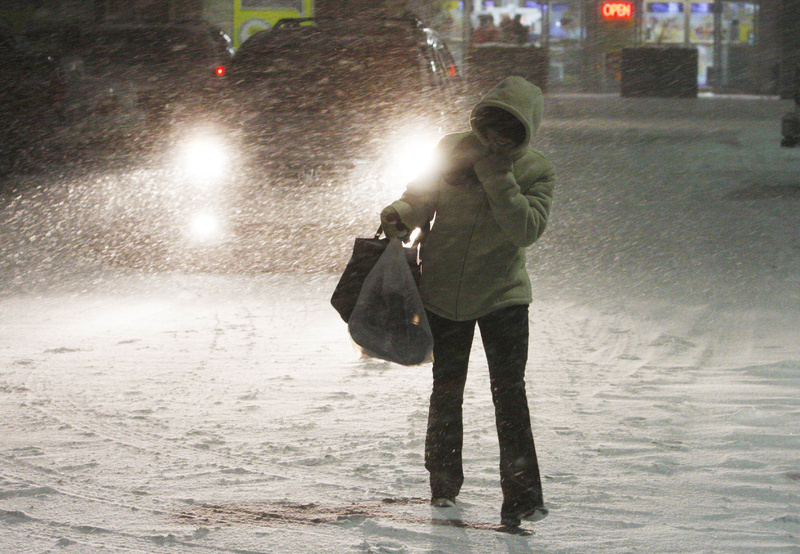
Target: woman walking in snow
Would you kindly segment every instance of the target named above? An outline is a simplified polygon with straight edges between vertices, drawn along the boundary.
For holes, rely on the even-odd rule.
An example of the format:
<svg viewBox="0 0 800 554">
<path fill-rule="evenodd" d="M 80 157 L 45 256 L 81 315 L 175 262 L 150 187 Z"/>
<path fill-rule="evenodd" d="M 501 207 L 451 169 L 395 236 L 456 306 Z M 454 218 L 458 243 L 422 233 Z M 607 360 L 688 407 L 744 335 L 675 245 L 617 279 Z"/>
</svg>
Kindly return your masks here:
<svg viewBox="0 0 800 554">
<path fill-rule="evenodd" d="M 453 506 L 463 482 L 462 457 L 462 405 L 469 358 L 476 322 L 480 329 L 487 358 L 500 448 L 500 474 L 504 500 L 501 510 L 501 524 L 516 527 L 524 520 L 538 520 L 546 515 L 524 381 L 528 350 L 528 306 L 532 300 L 531 287 L 525 264 L 525 250 L 544 233 L 550 210 L 555 182 L 554 168 L 544 155 L 531 147 L 531 139 L 541 123 L 543 103 L 541 90 L 518 76 L 504 79 L 473 107 L 470 120 L 471 131 L 444 136 L 437 147 L 439 163 L 434 172 L 409 184 L 404 195 L 381 212 L 381 223 L 388 236 L 407 237 L 410 230 L 431 228 L 424 236 L 420 252 L 422 275 L 419 287 L 434 338 L 433 380 L 424 461 L 430 475 L 431 503 L 439 507 Z"/>
</svg>

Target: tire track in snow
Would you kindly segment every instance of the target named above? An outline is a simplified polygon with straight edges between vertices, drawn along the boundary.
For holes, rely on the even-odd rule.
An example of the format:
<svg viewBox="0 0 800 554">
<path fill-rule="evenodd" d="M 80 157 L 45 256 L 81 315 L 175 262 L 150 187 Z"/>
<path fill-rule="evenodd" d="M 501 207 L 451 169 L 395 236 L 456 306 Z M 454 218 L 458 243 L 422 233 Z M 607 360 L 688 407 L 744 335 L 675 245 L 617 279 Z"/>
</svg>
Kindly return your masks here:
<svg viewBox="0 0 800 554">
<path fill-rule="evenodd" d="M 630 475 L 639 474 L 647 481 L 648 468 L 643 469 L 640 461 L 651 459 L 668 468 L 673 453 L 684 448 L 680 440 L 666 433 L 650 434 L 649 422 L 643 415 L 663 410 L 665 419 L 673 418 L 674 402 L 687 399 L 680 395 L 665 394 L 664 386 L 672 382 L 692 381 L 690 377 L 672 367 L 698 367 L 707 356 L 708 344 L 701 338 L 691 338 L 680 329 L 671 329 L 654 318 L 634 317 L 629 309 L 611 306 L 598 309 L 570 305 L 548 315 L 552 318 L 532 327 L 533 365 L 537 368 L 531 378 L 532 408 L 546 496 L 556 516 L 564 497 L 583 503 L 595 516 L 616 519 L 620 528 L 642 528 L 642 522 L 657 516 L 658 501 L 651 498 L 654 493 L 644 482 L 635 495 L 642 500 L 625 499 L 629 509 L 620 509 L 615 516 L 610 505 L 620 502 L 611 491 L 619 488 L 617 481 L 630 481 Z M 664 365 L 668 367 L 659 381 L 653 381 L 653 372 Z M 584 523 L 590 530 L 595 523 L 587 519 Z"/>
<path fill-rule="evenodd" d="M 204 475 L 213 476 L 254 476 L 267 482 L 284 480 L 307 481 L 308 476 L 287 466 L 281 466 L 280 472 L 268 472 L 245 463 L 234 455 L 184 445 L 159 435 L 125 432 L 113 421 L 93 407 L 82 407 L 69 398 L 42 398 L 36 392 L 28 391 L 24 406 L 37 415 L 27 422 L 16 422 L 24 428 L 54 428 L 62 436 L 68 430 L 77 435 L 68 441 L 73 452 L 79 447 L 84 450 L 95 451 L 94 458 L 108 458 L 98 454 L 99 451 L 120 448 L 145 456 L 145 464 L 158 465 L 161 473 L 172 469 L 177 473 L 168 477 L 172 479 L 186 477 L 192 478 Z M 59 480 L 70 478 L 69 473 L 27 462 L 24 467 L 45 476 L 56 475 Z M 326 468 L 315 466 L 316 475 L 326 472 Z M 8 463 L 18 458 L 3 454 Z M 197 472 L 196 468 L 208 467 L 208 472 Z M 187 473 L 178 469 L 187 467 L 194 469 Z M 332 479 L 336 471 L 332 469 L 327 472 Z M 110 457 L 120 456 L 120 452 L 111 452 Z"/>
<path fill-rule="evenodd" d="M 283 465 L 274 473 L 264 472 L 263 463 L 245 463 L 236 452 L 222 453 L 213 448 L 199 449 L 169 436 L 169 429 L 163 429 L 149 421 L 149 415 L 134 412 L 111 411 L 95 404 L 81 405 L 77 401 L 89 395 L 60 396 L 47 393 L 49 385 L 31 363 L 25 382 L 29 385 L 18 392 L 25 392 L 25 399 L 21 404 L 29 421 L 19 421 L 19 428 L 52 429 L 61 442 L 68 442 L 71 453 L 79 451 L 91 452 L 91 460 L 103 460 L 135 457 L 128 465 L 158 467 L 159 477 L 148 485 L 156 486 L 158 481 L 203 477 L 231 478 L 235 486 L 257 486 L 260 481 L 293 480 L 297 483 L 308 483 L 310 472 Z M 95 482 L 103 481 L 102 468 L 93 467 L 74 476 L 71 471 L 59 471 L 50 464 L 27 463 L 16 467 L 15 477 L 27 480 L 32 485 L 48 486 L 64 494 L 133 509 L 148 510 L 158 514 L 164 510 L 153 510 L 150 502 L 139 496 L 135 481 L 123 488 L 130 500 L 124 504 L 110 497 L 106 488 L 87 485 L 85 476 L 93 473 Z M 243 334 L 252 345 L 254 325 L 229 326 L 216 314 L 212 340 L 206 360 L 215 352 L 225 352 L 228 344 L 241 345 L 242 341 L 236 337 Z M 329 467 L 314 465 L 312 484 L 341 482 L 341 466 Z M 235 330 L 232 339 L 224 342 L 219 339 L 229 327 Z M 138 432 L 125 429 L 122 425 L 132 423 L 134 419 L 141 424 Z M 75 434 L 74 438 L 62 436 L 67 432 Z M 203 467 L 210 468 L 205 472 L 196 470 Z M 16 459 L 7 459 L 7 463 L 15 463 Z M 130 345 L 134 341 L 123 341 Z"/>
<path fill-rule="evenodd" d="M 93 512 L 91 506 L 97 504 L 116 509 L 117 515 L 110 517 L 116 525 L 120 525 L 120 512 L 140 513 L 147 512 L 164 520 L 180 521 L 189 509 L 176 506 L 157 508 L 140 503 L 124 502 L 109 496 L 120 491 L 115 487 L 99 487 L 86 481 L 5 455 L 0 455 L 0 463 L 7 467 L 0 468 L 0 480 L 4 481 L 0 490 L 0 499 L 21 498 L 66 497 L 60 501 L 75 518 L 81 519 L 81 512 L 75 511 L 76 503 L 83 510 Z M 128 551 L 155 552 L 154 546 L 169 548 L 182 546 L 218 552 L 244 552 L 239 548 L 228 548 L 205 544 L 192 539 L 203 538 L 203 527 L 198 528 L 193 537 L 187 535 L 179 536 L 172 533 L 157 535 L 144 535 L 133 533 L 107 526 L 68 522 L 61 518 L 30 515 L 23 511 L 12 511 L 0 509 L 0 522 L 6 523 L 9 534 L 23 524 L 36 525 L 36 529 L 46 528 L 55 530 L 48 543 L 64 547 L 81 545 L 91 547 L 97 551 L 105 549 Z M 315 540 L 333 539 L 336 535 L 335 529 L 314 528 L 301 530 L 302 534 L 315 537 Z M 36 473 L 35 480 L 18 472 L 24 467 Z M 103 540 L 94 542 L 86 539 L 87 535 L 103 536 Z M 30 538 L 31 532 L 25 525 L 19 533 Z M 57 508 L 48 510 L 57 515 L 65 510 Z M 266 528 L 272 527 L 269 522 L 260 522 Z M 130 541 L 145 544 L 141 546 L 130 545 Z M 49 537 L 40 533 L 39 538 Z M 109 515 L 105 510 L 101 514 Z"/>
<path fill-rule="evenodd" d="M 43 551 L 50 551 L 54 546 L 62 548 L 87 548 L 89 552 L 113 551 L 150 553 L 159 552 L 175 552 L 176 548 L 187 547 L 193 552 L 207 551 L 257 554 L 271 552 L 271 548 L 259 550 L 220 546 L 202 542 L 209 533 L 208 529 L 200 527 L 192 533 L 173 533 L 149 535 L 138 534 L 118 529 L 93 527 L 67 522 L 61 519 L 32 517 L 20 511 L 8 511 L 0 509 L 0 520 L 4 525 L 3 546 L 8 547 L 13 540 L 24 546 L 18 552 L 30 551 L 31 543 L 41 543 Z M 331 538 L 333 534 L 320 529 L 305 533 L 314 536 L 318 539 Z M 51 531 L 47 534 L 41 532 L 42 527 Z M 172 517 L 179 518 L 181 514 L 177 513 Z M 90 539 L 91 535 L 97 537 L 95 540 Z M 34 529 L 29 528 L 34 525 Z"/>
<path fill-rule="evenodd" d="M 632 331 L 630 349 L 619 342 L 590 339 L 589 344 L 602 346 L 598 351 L 633 352 L 639 360 L 624 356 L 601 363 L 589 353 L 568 371 L 580 380 L 582 371 L 595 370 L 608 382 L 587 394 L 574 399 L 574 410 L 559 410 L 561 421 L 574 418 L 575 426 L 560 424 L 555 433 L 563 436 L 564 449 L 572 454 L 557 457 L 558 474 L 545 475 L 546 487 L 584 501 L 584 511 L 626 529 L 649 528 L 657 521 L 662 525 L 681 520 L 688 503 L 696 514 L 694 526 L 682 526 L 683 531 L 714 532 L 721 544 L 758 544 L 759 537 L 771 534 L 743 520 L 734 508 L 736 503 L 759 504 L 770 526 L 784 525 L 784 505 L 796 503 L 797 495 L 790 484 L 797 464 L 786 466 L 792 426 L 797 424 L 797 398 L 790 392 L 797 379 L 792 370 L 800 361 L 786 363 L 779 360 L 797 358 L 796 342 L 781 326 L 782 314 L 732 312 L 721 317 L 719 309 L 707 307 L 676 307 L 669 313 L 650 312 Z M 726 437 L 721 431 L 731 426 L 732 421 L 740 421 L 741 430 Z M 784 393 L 771 380 L 780 379 L 790 390 Z M 570 471 L 569 460 L 581 459 L 581 467 Z M 784 466 L 783 474 L 771 474 L 770 465 Z M 752 368 L 739 369 L 749 359 L 756 363 Z M 589 518 L 583 524 L 589 530 L 597 523 Z M 586 378 L 597 381 L 597 375 Z"/>
</svg>

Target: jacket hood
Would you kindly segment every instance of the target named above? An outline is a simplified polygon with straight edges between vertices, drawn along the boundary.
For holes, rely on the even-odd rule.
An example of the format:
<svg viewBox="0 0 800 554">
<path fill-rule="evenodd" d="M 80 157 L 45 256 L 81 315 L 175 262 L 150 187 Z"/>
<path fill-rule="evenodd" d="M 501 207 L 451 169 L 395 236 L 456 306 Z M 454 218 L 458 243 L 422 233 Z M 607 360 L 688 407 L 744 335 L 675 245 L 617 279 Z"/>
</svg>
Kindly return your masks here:
<svg viewBox="0 0 800 554">
<path fill-rule="evenodd" d="M 533 136 L 541 124 L 543 112 L 543 98 L 541 89 L 521 77 L 512 76 L 504 79 L 487 93 L 473 108 L 470 117 L 470 124 L 473 131 L 482 143 L 487 144 L 486 137 L 475 127 L 475 116 L 478 111 L 486 107 L 495 107 L 503 109 L 514 115 L 525 126 L 526 134 L 524 141 L 514 151 L 519 152 L 524 151 L 530 143 Z"/>
</svg>

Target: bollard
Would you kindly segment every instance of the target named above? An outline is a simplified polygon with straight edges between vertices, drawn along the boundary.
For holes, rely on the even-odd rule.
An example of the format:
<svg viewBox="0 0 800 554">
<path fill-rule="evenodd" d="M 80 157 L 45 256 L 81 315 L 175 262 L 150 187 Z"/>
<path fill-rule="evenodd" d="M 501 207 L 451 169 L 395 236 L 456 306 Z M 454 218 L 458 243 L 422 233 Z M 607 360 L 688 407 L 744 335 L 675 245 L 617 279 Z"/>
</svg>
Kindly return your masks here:
<svg viewBox="0 0 800 554">
<path fill-rule="evenodd" d="M 794 102 L 795 104 L 794 111 L 784 114 L 781 121 L 781 133 L 782 135 L 781 146 L 786 147 L 794 147 L 800 145 L 800 66 L 798 66 L 795 72 L 794 87 Z"/>
</svg>

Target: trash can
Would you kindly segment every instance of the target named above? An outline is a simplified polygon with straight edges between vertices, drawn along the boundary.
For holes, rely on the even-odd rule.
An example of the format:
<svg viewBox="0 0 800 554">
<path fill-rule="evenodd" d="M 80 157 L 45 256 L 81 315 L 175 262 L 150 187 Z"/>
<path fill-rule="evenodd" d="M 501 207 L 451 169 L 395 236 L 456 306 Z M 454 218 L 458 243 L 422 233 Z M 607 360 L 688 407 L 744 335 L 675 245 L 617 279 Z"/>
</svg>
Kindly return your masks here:
<svg viewBox="0 0 800 554">
<path fill-rule="evenodd" d="M 632 48 L 623 48 L 621 64 L 621 96 L 628 97 L 696 98 L 698 93 L 698 51 L 693 48 L 681 48 L 636 47 Z"/>
</svg>

